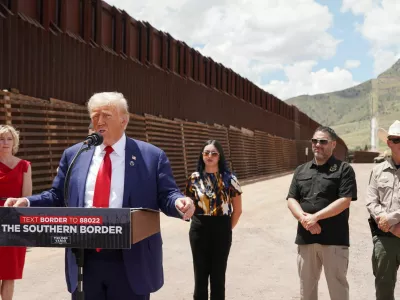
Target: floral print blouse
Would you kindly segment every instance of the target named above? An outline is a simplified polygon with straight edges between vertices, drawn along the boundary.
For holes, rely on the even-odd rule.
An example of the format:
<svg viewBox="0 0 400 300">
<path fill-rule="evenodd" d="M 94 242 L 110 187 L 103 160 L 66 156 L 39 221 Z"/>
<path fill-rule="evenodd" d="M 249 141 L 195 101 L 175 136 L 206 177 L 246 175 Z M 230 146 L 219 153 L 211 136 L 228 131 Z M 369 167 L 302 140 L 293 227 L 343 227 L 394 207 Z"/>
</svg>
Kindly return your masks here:
<svg viewBox="0 0 400 300">
<path fill-rule="evenodd" d="M 220 216 L 225 216 L 223 215 L 231 216 L 232 212 L 232 198 L 242 194 L 241 188 L 236 176 L 231 173 L 226 173 L 222 174 L 216 173 L 204 173 L 203 180 L 198 172 L 194 172 L 188 179 L 187 181 L 185 194 L 193 200 L 196 208 L 194 214 L 197 215 Z"/>
</svg>

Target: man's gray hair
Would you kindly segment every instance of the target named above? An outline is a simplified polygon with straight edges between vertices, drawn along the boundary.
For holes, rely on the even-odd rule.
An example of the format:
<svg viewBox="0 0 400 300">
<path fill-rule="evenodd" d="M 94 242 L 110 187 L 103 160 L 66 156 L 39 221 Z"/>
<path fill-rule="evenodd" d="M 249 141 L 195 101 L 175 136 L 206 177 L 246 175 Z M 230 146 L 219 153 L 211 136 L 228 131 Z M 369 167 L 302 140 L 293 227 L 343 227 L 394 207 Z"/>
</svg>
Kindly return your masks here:
<svg viewBox="0 0 400 300">
<path fill-rule="evenodd" d="M 90 114 L 93 110 L 94 109 L 102 106 L 111 105 L 118 107 L 123 113 L 128 113 L 128 106 L 127 101 L 122 93 L 114 92 L 100 92 L 102 93 L 97 93 L 92 96 L 89 100 L 87 104 L 88 109 Z"/>
<path fill-rule="evenodd" d="M 90 116 L 93 110 L 94 109 L 103 106 L 110 105 L 115 107 L 119 109 L 121 113 L 126 114 L 129 122 L 129 111 L 127 101 L 122 93 L 114 92 L 102 92 L 100 93 L 95 93 L 89 100 L 87 104 L 89 114 Z"/>
</svg>

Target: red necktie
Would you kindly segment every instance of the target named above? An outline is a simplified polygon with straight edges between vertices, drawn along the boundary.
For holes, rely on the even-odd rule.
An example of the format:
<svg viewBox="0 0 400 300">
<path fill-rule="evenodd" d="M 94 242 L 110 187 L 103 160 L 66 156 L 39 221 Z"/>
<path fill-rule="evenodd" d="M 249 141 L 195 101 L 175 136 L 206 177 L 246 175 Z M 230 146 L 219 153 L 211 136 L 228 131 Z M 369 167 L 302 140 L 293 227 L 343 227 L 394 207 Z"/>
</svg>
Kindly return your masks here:
<svg viewBox="0 0 400 300">
<path fill-rule="evenodd" d="M 112 166 L 110 158 L 110 154 L 114 151 L 112 147 L 108 146 L 104 149 L 106 153 L 102 162 L 99 170 L 97 176 L 95 186 L 93 200 L 93 207 L 109 207 L 109 199 L 110 195 Z"/>
</svg>

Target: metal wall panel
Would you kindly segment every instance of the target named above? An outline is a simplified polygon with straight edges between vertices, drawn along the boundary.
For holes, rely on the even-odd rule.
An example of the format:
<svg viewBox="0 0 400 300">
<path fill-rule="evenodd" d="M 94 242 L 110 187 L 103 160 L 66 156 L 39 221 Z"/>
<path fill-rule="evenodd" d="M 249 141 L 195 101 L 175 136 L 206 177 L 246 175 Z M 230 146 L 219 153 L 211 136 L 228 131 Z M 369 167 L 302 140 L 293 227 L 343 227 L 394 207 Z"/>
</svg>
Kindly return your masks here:
<svg viewBox="0 0 400 300">
<path fill-rule="evenodd" d="M 189 175 L 196 171 L 199 157 L 203 145 L 209 138 L 210 134 L 208 125 L 204 124 L 189 122 L 182 122 L 183 126 L 184 142 L 185 153 L 186 163 L 186 177 L 191 176 Z"/>
<path fill-rule="evenodd" d="M 158 147 L 164 150 L 170 161 L 176 183 L 182 189 L 184 188 L 186 181 L 186 170 L 184 158 L 185 157 L 184 148 L 184 142 L 182 132 L 182 126 L 180 122 L 155 117 L 150 115 L 146 115 L 146 129 L 148 141 Z"/>
<path fill-rule="evenodd" d="M 209 129 L 209 139 L 215 139 L 219 141 L 224 150 L 224 154 L 229 168 L 232 169 L 232 165 L 231 152 L 229 141 L 228 128 L 220 125 L 214 124 L 214 126 L 210 126 Z"/>
<path fill-rule="evenodd" d="M 7 26 L 6 28 L 7 20 L 0 10 L 0 42 L 1 40 L 0 47 L 0 64 L 1 68 L 5 68 L 8 69 L 7 63 L 9 59 L 8 58 L 8 45 L 9 44 L 2 42 L 6 40 L 5 36 L 6 34 Z M 0 82 L 5 83 L 9 81 L 7 77 L 8 77 L 8 73 L 0 71 Z"/>
<path fill-rule="evenodd" d="M 139 55 L 140 49 L 139 47 L 140 43 L 140 29 L 137 21 L 135 20 L 127 20 L 127 42 L 126 40 L 127 46 L 127 56 L 139 61 L 140 57 Z"/>
<path fill-rule="evenodd" d="M 167 118 L 175 118 L 248 128 L 263 131 L 286 138 L 308 140 L 319 124 L 301 112 L 293 113 L 294 109 L 270 94 L 261 92 L 252 82 L 234 73 L 230 74 L 225 67 L 209 58 L 205 58 L 184 43 L 175 40 L 171 37 L 164 38 L 165 34 L 153 28 L 150 24 L 136 21 L 128 15 L 99 0 L 94 1 L 94 6 L 80 5 L 80 0 L 62 1 L 61 12 L 61 32 L 53 26 L 51 31 L 43 29 L 37 21 L 8 13 L 1 20 L 2 30 L 0 89 L 18 88 L 22 93 L 41 98 L 52 97 L 83 105 L 94 92 L 109 90 L 118 90 L 126 96 L 132 113 L 143 114 L 161 115 Z M 87 15 L 95 13 L 96 17 L 85 23 L 82 31 L 80 25 L 80 9 L 86 6 Z M 121 47 L 122 33 L 121 17 L 126 19 L 125 47 Z M 29 6 L 25 6 L 24 2 L 13 0 L 13 7 L 18 10 L 30 10 Z M 95 36 L 94 42 L 84 36 L 79 36 L 81 32 L 91 32 L 90 36 Z M 122 48 L 126 53 L 114 52 L 113 50 Z M 339 144 L 346 148 L 342 140 L 338 140 Z M 92 29 L 92 20 L 96 27 Z M 169 72 L 170 68 L 177 73 Z"/>
<path fill-rule="evenodd" d="M 5 123 L 1 113 L 5 108 L 8 114 L 7 122 L 15 127 L 20 133 L 20 148 L 17 155 L 32 162 L 32 170 L 34 189 L 37 192 L 50 187 L 63 151 L 69 146 L 82 140 L 87 134 L 87 128 L 89 123 L 87 113 L 84 107 L 72 104 L 45 101 L 38 99 L 24 96 L 12 95 L 10 101 L 5 100 L 10 96 L 8 94 L 0 93 L 0 122 Z M 9 107 L 6 106 L 8 101 Z"/>
<path fill-rule="evenodd" d="M 372 163 L 374 162 L 374 158 L 379 156 L 379 152 L 365 151 L 356 151 L 354 152 L 353 163 Z"/>
<path fill-rule="evenodd" d="M 161 63 L 162 61 L 161 57 L 162 41 L 162 33 L 156 30 L 152 30 L 152 34 L 151 38 L 153 43 L 152 44 L 153 49 L 152 50 L 150 61 L 152 63 L 159 67 L 161 67 Z"/>
<path fill-rule="evenodd" d="M 242 135 L 240 129 L 234 128 L 229 128 L 229 141 L 230 155 L 232 162 L 232 169 L 236 174 L 239 178 L 246 178 L 246 165 L 244 161 L 244 145 L 240 135 Z"/>
<path fill-rule="evenodd" d="M 308 141 L 296 140 L 296 144 L 297 160 L 297 164 L 300 165 L 309 161 L 313 158 L 313 156 L 311 148 L 311 143 Z M 306 155 L 306 150 L 308 147 L 307 153 Z"/>
<path fill-rule="evenodd" d="M 130 117 L 128 125 L 126 129 L 126 135 L 132 138 L 144 141 L 148 141 L 148 138 L 146 130 L 146 118 L 143 116 L 136 115 L 134 114 L 130 114 Z"/>
<path fill-rule="evenodd" d="M 19 1 L 19 6 L 18 4 L 19 10 L 19 12 L 33 19 L 39 19 L 38 12 L 38 8 L 37 10 L 39 0 L 28 0 L 30 1 L 22 0 L 13 0 L 15 1 Z"/>
<path fill-rule="evenodd" d="M 273 174 L 278 172 L 275 162 L 275 155 L 273 143 L 273 137 L 268 134 L 268 133 L 260 131 L 255 131 L 256 150 L 257 166 L 257 171 L 258 175 L 263 176 Z"/>
<path fill-rule="evenodd" d="M 80 14 L 85 12 L 81 11 L 79 1 L 81 0 L 67 0 L 66 10 L 66 30 L 77 35 L 81 34 L 80 33 Z"/>
<path fill-rule="evenodd" d="M 111 49 L 113 49 L 112 41 L 113 33 L 114 35 L 113 28 L 113 16 L 111 10 L 106 7 L 103 7 L 101 11 L 101 15 L 102 25 L 101 27 L 102 31 L 102 45 L 109 47 Z"/>
<path fill-rule="evenodd" d="M 217 124 L 208 124 L 189 122 L 177 119 L 173 120 L 147 114 L 143 116 L 135 114 L 130 114 L 130 121 L 125 133 L 130 137 L 149 142 L 159 147 L 165 151 L 170 161 L 175 179 L 180 189 L 184 189 L 188 176 L 196 170 L 198 158 L 203 145 L 208 139 L 216 139 L 221 143 L 230 168 L 235 172 L 240 180 L 278 174 L 292 170 L 298 165 L 310 160 L 312 156 L 310 142 L 287 139 L 271 135 L 263 131 L 252 131 L 244 128 L 228 127 Z M 32 162 L 34 190 L 36 193 L 49 188 L 54 177 L 63 151 L 71 145 L 81 141 L 85 138 L 88 132 L 89 118 L 86 107 L 54 99 L 49 101 L 0 91 L 0 123 L 12 124 L 20 132 L 21 140 L 19 156 Z M 346 153 L 346 148 L 339 145 L 335 151 L 335 155 L 341 160 Z M 305 156 L 305 147 L 309 147 L 309 155 Z"/>
</svg>

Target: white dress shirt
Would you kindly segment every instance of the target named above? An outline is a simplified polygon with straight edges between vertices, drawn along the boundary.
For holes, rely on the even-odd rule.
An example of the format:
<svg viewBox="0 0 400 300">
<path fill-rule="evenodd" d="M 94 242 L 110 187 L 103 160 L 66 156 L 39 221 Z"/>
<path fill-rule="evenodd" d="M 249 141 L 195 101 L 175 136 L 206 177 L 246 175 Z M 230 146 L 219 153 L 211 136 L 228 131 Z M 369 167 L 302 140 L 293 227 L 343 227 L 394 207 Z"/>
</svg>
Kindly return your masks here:
<svg viewBox="0 0 400 300">
<path fill-rule="evenodd" d="M 109 207 L 112 208 L 122 208 L 123 201 L 125 166 L 125 155 L 126 137 L 124 133 L 123 135 L 112 147 L 114 151 L 110 154 L 110 158 L 112 166 L 111 186 L 110 190 Z M 85 196 L 84 201 L 84 207 L 89 208 L 93 206 L 93 200 L 95 184 L 98 172 L 106 152 L 104 150 L 106 146 L 103 144 L 95 148 L 95 149 L 92 161 L 89 170 L 86 182 Z"/>
</svg>

